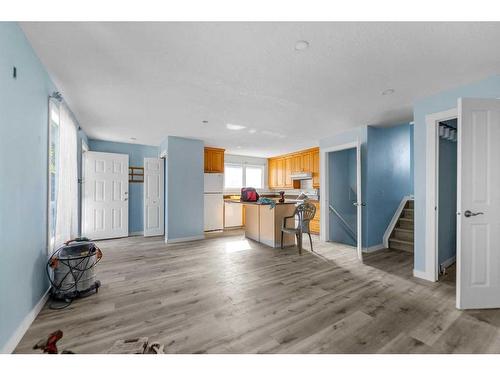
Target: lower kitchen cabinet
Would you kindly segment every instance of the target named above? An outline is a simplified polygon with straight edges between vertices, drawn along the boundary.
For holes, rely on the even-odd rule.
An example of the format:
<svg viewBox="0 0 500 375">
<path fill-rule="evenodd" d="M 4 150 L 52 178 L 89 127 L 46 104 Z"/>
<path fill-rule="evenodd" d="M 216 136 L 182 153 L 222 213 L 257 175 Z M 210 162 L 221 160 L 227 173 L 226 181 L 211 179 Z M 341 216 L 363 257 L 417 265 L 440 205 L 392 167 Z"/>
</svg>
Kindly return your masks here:
<svg viewBox="0 0 500 375">
<path fill-rule="evenodd" d="M 319 202 L 315 201 L 310 201 L 315 205 L 316 209 L 316 213 L 313 219 L 311 220 L 310 225 L 310 229 L 311 233 L 318 234 L 319 234 L 320 230 L 320 206 Z"/>
</svg>

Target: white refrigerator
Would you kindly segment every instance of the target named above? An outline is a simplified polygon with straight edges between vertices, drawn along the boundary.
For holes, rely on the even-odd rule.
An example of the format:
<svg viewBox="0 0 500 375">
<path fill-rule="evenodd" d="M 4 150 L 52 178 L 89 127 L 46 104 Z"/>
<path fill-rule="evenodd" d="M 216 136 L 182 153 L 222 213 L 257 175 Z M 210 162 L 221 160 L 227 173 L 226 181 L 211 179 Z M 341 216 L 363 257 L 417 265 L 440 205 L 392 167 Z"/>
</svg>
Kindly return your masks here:
<svg viewBox="0 0 500 375">
<path fill-rule="evenodd" d="M 216 173 L 204 173 L 204 231 L 214 231 L 223 229 L 224 213 L 223 187 L 224 181 L 224 175 Z"/>
</svg>

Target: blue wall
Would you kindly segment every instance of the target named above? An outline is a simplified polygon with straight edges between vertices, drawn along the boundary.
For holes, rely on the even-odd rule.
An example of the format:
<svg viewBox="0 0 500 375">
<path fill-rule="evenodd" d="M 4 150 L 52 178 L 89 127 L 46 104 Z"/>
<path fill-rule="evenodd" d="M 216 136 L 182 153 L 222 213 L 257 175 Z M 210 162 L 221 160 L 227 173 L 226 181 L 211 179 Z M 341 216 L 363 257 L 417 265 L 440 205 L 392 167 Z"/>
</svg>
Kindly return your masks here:
<svg viewBox="0 0 500 375">
<path fill-rule="evenodd" d="M 319 143 L 321 149 L 325 149 L 353 142 L 359 142 L 361 146 L 361 183 L 362 187 L 361 196 L 363 202 L 366 202 L 367 180 L 367 126 L 362 126 L 332 136 L 321 139 Z M 366 243 L 368 227 L 367 214 L 367 207 L 362 207 L 362 246 L 366 248 Z"/>
<path fill-rule="evenodd" d="M 355 234 L 357 231 L 357 212 L 356 208 L 353 204 L 353 199 L 355 203 L 355 194 L 351 194 L 351 189 L 356 193 L 356 149 L 350 149 L 339 151 L 329 153 L 329 184 L 330 188 L 329 195 L 329 201 L 332 205 L 346 222 Z M 329 240 L 354 246 L 356 245 L 356 241 L 352 238 L 338 216 L 330 211 L 330 229 Z"/>
<path fill-rule="evenodd" d="M 438 211 L 439 215 L 438 222 L 439 233 L 438 236 L 438 254 L 439 264 L 456 256 L 456 213 L 457 191 L 457 143 L 440 138 L 439 141 L 439 207 Z"/>
<path fill-rule="evenodd" d="M 134 144 L 96 140 L 89 140 L 90 151 L 117 153 L 129 155 L 129 166 L 144 167 L 144 157 L 158 157 L 159 153 L 159 148 L 154 146 L 150 146 Z M 144 183 L 129 183 L 129 234 L 136 234 L 143 231 L 144 227 L 143 226 L 144 220 L 143 213 L 144 203 L 143 193 Z"/>
<path fill-rule="evenodd" d="M 0 237 L 3 247 L 0 254 L 0 348 L 6 351 L 5 345 L 23 320 L 39 301 L 49 287 L 44 271 L 47 258 L 46 235 L 47 211 L 47 153 L 48 113 L 48 96 L 56 89 L 17 23 L 0 22 L 0 161 Z M 18 79 L 13 79 L 12 74 L 13 65 L 17 67 Z"/>
<path fill-rule="evenodd" d="M 475 83 L 463 86 L 421 99 L 415 102 L 414 107 L 414 148 L 415 160 L 414 164 L 415 198 L 415 269 L 429 274 L 433 272 L 434 265 L 428 265 L 426 270 L 425 244 L 426 228 L 425 229 L 426 215 L 426 155 L 427 151 L 425 117 L 430 114 L 456 108 L 458 98 L 463 97 L 488 98 L 496 98 L 500 97 L 500 74 Z"/>
<path fill-rule="evenodd" d="M 204 234 L 204 144 L 199 140 L 169 136 L 160 145 L 161 152 L 167 152 L 166 165 L 165 214 L 166 236 L 167 241 L 178 240 L 188 238 L 202 238 Z"/>
<path fill-rule="evenodd" d="M 397 126 L 380 128 L 368 126 L 367 188 L 366 200 L 367 206 L 368 226 L 366 243 L 368 247 L 382 244 L 384 234 L 403 197 L 413 194 L 411 166 L 412 162 L 411 147 L 412 141 L 411 137 L 412 129 L 409 123 Z"/>
</svg>

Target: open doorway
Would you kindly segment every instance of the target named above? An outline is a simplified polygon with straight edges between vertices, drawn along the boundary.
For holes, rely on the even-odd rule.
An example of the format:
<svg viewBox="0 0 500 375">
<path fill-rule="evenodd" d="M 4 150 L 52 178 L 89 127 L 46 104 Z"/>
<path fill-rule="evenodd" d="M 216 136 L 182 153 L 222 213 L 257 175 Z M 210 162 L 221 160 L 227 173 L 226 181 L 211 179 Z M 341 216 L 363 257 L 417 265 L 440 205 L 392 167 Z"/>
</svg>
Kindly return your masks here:
<svg viewBox="0 0 500 375">
<path fill-rule="evenodd" d="M 457 118 L 438 122 L 438 138 L 436 154 L 437 158 L 436 168 L 437 176 L 437 233 L 436 237 L 437 253 L 437 268 L 440 281 L 456 284 L 457 229 L 457 125 Z"/>
<path fill-rule="evenodd" d="M 324 221 L 322 225 L 322 240 L 350 246 L 356 249 L 358 258 L 362 260 L 361 235 L 361 167 L 360 148 L 358 142 L 323 150 L 322 154 L 324 177 L 324 190 L 322 193 L 322 203 L 323 211 L 329 215 L 324 215 Z"/>
</svg>

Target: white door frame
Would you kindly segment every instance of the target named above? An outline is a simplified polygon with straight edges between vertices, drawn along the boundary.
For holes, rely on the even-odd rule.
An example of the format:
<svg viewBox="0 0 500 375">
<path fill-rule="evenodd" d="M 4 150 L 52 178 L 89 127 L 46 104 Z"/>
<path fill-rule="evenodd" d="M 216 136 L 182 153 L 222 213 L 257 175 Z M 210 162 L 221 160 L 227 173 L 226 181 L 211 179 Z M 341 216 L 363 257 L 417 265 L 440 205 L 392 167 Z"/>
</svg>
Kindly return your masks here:
<svg viewBox="0 0 500 375">
<path fill-rule="evenodd" d="M 357 225 L 357 250 L 359 259 L 362 259 L 362 211 L 361 168 L 361 159 L 360 155 L 361 149 L 361 142 L 357 141 L 336 146 L 320 149 L 320 185 L 322 188 L 322 192 L 320 196 L 320 241 L 327 242 L 329 231 L 329 180 L 328 176 L 329 172 L 328 157 L 327 153 L 345 150 L 354 148 L 357 152 Z"/>
<path fill-rule="evenodd" d="M 426 118 L 426 142 L 427 146 L 426 163 L 426 215 L 425 246 L 425 272 L 414 271 L 414 276 L 434 282 L 438 280 L 439 273 L 438 250 L 437 242 L 438 240 L 438 222 L 437 218 L 438 212 L 438 192 L 439 170 L 438 166 L 439 158 L 439 123 L 448 120 L 453 119 L 458 117 L 457 107 L 452 109 L 427 115 Z M 457 188 L 457 212 L 460 212 L 460 193 Z M 460 160 L 460 149 L 458 146 L 457 151 L 457 160 Z M 457 238 L 460 238 L 459 228 L 457 228 Z M 457 128 L 457 134 L 461 131 Z"/>
</svg>

